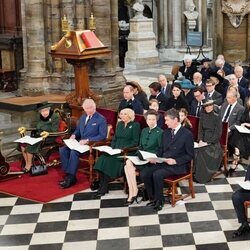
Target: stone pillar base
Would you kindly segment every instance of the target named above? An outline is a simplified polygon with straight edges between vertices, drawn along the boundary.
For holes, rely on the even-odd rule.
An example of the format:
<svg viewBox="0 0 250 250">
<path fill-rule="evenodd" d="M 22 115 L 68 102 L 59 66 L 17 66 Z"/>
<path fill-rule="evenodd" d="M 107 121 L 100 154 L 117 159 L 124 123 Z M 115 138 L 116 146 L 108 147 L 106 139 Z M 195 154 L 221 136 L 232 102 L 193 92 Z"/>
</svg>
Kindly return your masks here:
<svg viewBox="0 0 250 250">
<path fill-rule="evenodd" d="M 143 19 L 130 19 L 130 33 L 128 37 L 128 50 L 126 54 L 125 63 L 125 68 L 129 68 L 136 69 L 144 67 L 144 69 L 146 65 L 152 65 L 159 64 L 159 60 L 158 53 L 156 49 L 156 40 L 155 35 L 153 31 L 153 19 Z"/>
</svg>

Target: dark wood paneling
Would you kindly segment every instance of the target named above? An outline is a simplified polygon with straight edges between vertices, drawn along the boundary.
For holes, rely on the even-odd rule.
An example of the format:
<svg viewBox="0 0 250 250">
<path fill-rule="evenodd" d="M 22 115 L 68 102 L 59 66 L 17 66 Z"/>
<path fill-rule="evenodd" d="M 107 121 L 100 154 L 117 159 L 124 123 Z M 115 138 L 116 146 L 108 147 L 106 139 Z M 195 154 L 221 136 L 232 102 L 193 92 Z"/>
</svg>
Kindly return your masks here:
<svg viewBox="0 0 250 250">
<path fill-rule="evenodd" d="M 0 33 L 3 34 L 7 33 L 10 34 L 21 35 L 21 0 L 1 0 L 0 3 Z"/>
</svg>

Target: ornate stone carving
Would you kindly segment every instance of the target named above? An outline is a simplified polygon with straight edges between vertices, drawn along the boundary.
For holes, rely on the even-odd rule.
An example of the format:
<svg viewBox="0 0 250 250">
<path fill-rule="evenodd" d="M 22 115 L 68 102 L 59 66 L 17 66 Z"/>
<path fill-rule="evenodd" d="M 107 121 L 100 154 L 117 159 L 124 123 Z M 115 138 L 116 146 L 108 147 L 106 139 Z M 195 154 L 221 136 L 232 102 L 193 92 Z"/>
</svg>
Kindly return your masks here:
<svg viewBox="0 0 250 250">
<path fill-rule="evenodd" d="M 195 29 L 196 25 L 196 21 L 198 17 L 199 13 L 195 10 L 196 7 L 193 1 L 194 0 L 186 0 L 185 3 L 185 11 L 183 13 L 187 19 L 187 25 L 189 30 L 191 30 Z"/>
<path fill-rule="evenodd" d="M 242 22 L 242 21 L 247 14 L 250 13 L 250 0 L 222 0 L 222 12 L 226 14 L 227 14 L 232 25 L 236 28 L 238 28 Z"/>
</svg>

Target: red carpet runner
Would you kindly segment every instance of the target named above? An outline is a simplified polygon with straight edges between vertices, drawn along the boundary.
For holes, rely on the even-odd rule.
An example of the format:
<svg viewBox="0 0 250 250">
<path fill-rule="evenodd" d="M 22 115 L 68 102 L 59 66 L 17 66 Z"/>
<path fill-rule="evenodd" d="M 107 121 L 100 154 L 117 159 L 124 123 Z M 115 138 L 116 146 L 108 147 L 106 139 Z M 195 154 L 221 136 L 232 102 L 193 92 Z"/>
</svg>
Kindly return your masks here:
<svg viewBox="0 0 250 250">
<path fill-rule="evenodd" d="M 46 203 L 53 200 L 72 194 L 76 193 L 89 188 L 89 183 L 86 176 L 82 173 L 78 172 L 77 177 L 77 184 L 67 189 L 61 189 L 58 184 L 58 181 L 62 179 L 63 174 L 59 165 L 58 167 L 49 167 L 47 175 L 35 176 L 33 177 L 28 174 L 24 174 L 19 178 L 4 181 L 0 183 L 0 192 L 8 194 L 37 202 Z"/>
</svg>

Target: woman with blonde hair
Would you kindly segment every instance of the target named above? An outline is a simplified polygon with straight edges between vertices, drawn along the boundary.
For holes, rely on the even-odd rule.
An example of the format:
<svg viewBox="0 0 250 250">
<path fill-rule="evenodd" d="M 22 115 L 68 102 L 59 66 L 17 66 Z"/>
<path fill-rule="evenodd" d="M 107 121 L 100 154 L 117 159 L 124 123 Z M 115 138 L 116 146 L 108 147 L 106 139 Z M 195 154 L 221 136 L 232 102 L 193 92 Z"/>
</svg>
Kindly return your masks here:
<svg viewBox="0 0 250 250">
<path fill-rule="evenodd" d="M 121 110 L 119 114 L 120 120 L 117 125 L 116 131 L 111 143 L 111 147 L 114 149 L 121 149 L 138 146 L 140 134 L 140 127 L 139 123 L 135 122 L 135 115 L 134 110 L 127 108 Z M 96 194 L 96 198 L 103 196 L 108 192 L 108 183 L 110 178 L 115 178 L 119 177 L 123 175 L 124 160 L 121 154 L 111 155 L 104 153 L 98 159 L 94 167 L 99 173 L 100 179 L 100 185 Z"/>
<path fill-rule="evenodd" d="M 161 144 L 162 136 L 163 131 L 157 125 L 157 121 L 158 115 L 156 111 L 154 110 L 148 110 L 145 114 L 145 116 L 148 127 L 144 128 L 142 131 L 140 140 L 139 149 L 142 150 L 153 153 L 156 153 Z M 141 170 L 149 166 L 148 164 L 144 165 L 134 165 L 131 160 L 127 160 L 124 169 L 128 185 L 129 190 L 128 191 L 128 197 L 127 201 L 124 205 L 130 205 L 134 203 L 137 199 L 138 190 L 136 180 L 136 170 Z"/>
</svg>

